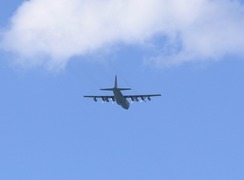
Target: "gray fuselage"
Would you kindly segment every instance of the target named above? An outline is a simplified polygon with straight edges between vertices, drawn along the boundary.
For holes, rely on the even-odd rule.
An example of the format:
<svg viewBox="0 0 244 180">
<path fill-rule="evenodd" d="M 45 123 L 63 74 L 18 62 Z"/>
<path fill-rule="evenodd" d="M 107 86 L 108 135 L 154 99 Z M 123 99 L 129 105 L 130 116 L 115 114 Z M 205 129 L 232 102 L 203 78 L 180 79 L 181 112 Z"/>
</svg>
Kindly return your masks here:
<svg viewBox="0 0 244 180">
<path fill-rule="evenodd" d="M 129 109 L 130 105 L 130 104 L 127 100 L 123 95 L 119 89 L 115 88 L 116 89 L 113 89 L 114 96 L 117 103 L 119 105 L 125 109 Z"/>
</svg>

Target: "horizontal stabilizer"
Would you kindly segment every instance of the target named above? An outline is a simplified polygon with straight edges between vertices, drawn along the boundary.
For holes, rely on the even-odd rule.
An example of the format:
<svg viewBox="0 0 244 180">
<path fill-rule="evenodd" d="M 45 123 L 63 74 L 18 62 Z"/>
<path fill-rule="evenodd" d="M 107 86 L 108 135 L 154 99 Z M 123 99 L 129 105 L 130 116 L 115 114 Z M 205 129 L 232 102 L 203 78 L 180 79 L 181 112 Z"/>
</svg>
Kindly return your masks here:
<svg viewBox="0 0 244 180">
<path fill-rule="evenodd" d="M 101 89 L 99 90 L 108 91 L 113 91 L 115 89 L 113 88 L 103 88 L 105 89 Z"/>
<path fill-rule="evenodd" d="M 112 91 L 116 89 L 117 90 L 123 91 L 126 90 L 131 90 L 131 88 L 104 88 L 99 90 L 108 91 Z"/>
<path fill-rule="evenodd" d="M 131 90 L 131 88 L 116 88 L 121 91 L 126 90 Z"/>
</svg>

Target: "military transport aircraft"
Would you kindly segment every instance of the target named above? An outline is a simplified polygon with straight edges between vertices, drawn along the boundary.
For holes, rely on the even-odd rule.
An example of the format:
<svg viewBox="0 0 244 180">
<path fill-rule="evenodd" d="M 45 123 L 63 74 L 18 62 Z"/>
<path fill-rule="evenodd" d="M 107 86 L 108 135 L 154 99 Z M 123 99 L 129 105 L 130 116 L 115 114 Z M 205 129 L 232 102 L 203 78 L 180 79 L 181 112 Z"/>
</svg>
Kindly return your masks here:
<svg viewBox="0 0 244 180">
<path fill-rule="evenodd" d="M 116 101 L 118 105 L 122 106 L 125 109 L 129 109 L 130 105 L 130 104 L 127 99 L 127 98 L 137 102 L 140 101 L 146 101 L 146 99 L 151 100 L 151 97 L 157 96 L 161 96 L 161 94 L 156 94 L 138 95 L 124 95 L 120 92 L 126 90 L 132 90 L 129 88 L 119 88 L 117 82 L 117 76 L 115 76 L 114 88 L 109 88 L 101 89 L 99 90 L 112 91 L 114 95 L 110 96 L 83 96 L 86 98 L 93 98 L 95 102 L 97 102 L 97 98 L 101 98 L 103 100 L 101 101 L 109 102 L 109 100 L 110 98 L 113 102 Z"/>
</svg>

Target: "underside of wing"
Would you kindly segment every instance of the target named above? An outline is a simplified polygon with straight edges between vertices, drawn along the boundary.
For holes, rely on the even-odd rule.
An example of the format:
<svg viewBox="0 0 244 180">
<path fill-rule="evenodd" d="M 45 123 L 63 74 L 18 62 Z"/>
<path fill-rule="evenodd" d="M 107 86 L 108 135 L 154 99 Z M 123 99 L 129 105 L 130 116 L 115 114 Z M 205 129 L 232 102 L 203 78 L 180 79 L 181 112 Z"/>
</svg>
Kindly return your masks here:
<svg viewBox="0 0 244 180">
<path fill-rule="evenodd" d="M 102 99 L 102 101 L 110 102 L 108 101 L 110 100 L 115 101 L 115 97 L 113 96 L 83 96 L 86 98 L 93 98 L 94 101 L 97 102 L 97 99 Z"/>
<path fill-rule="evenodd" d="M 151 101 L 151 97 L 161 96 L 161 94 L 150 94 L 146 95 L 126 95 L 123 97 L 130 99 L 132 100 L 130 101 L 142 101 L 140 100 L 145 101 L 146 101 L 146 99 L 150 101 Z"/>
</svg>

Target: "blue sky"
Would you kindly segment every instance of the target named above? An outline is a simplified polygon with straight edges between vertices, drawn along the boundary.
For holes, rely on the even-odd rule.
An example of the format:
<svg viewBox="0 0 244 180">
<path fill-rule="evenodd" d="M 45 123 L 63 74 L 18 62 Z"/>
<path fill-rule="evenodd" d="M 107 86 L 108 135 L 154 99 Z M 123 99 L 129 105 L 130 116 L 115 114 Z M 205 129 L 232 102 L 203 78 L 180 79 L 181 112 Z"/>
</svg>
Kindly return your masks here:
<svg viewBox="0 0 244 180">
<path fill-rule="evenodd" d="M 153 29 L 154 23 L 164 26 L 169 14 L 151 14 L 146 24 L 140 23 L 129 28 L 120 32 L 114 31 L 117 26 L 124 27 L 119 23 L 107 30 L 114 36 L 103 34 L 104 24 L 108 19 L 98 20 L 101 36 L 94 34 L 95 38 L 90 45 L 84 36 L 93 37 L 87 31 L 78 26 L 84 34 L 77 34 L 77 39 L 84 39 L 84 44 L 74 44 L 66 38 L 70 31 L 56 32 L 64 36 L 66 44 L 47 37 L 45 33 L 50 31 L 44 22 L 40 29 L 34 26 L 46 41 L 42 41 L 50 50 L 36 44 L 41 37 L 28 28 L 20 31 L 22 35 L 28 32 L 33 33 L 31 41 L 23 41 L 27 36 L 19 37 L 19 29 L 16 24 L 31 25 L 30 19 L 25 19 L 21 13 L 16 14 L 16 10 L 23 8 L 22 0 L 0 2 L 1 47 L 0 56 L 0 80 L 1 84 L 0 107 L 0 179 L 78 179 L 123 179 L 213 180 L 242 180 L 244 176 L 244 137 L 243 128 L 244 86 L 243 82 L 244 68 L 242 40 L 243 6 L 237 2 L 223 1 L 212 4 L 207 1 L 191 1 L 193 7 L 187 6 L 181 9 L 185 20 L 171 19 L 176 23 L 169 29 Z M 114 75 L 118 75 L 118 84 L 123 87 L 131 87 L 133 91 L 125 93 L 161 93 L 162 96 L 146 103 L 133 103 L 128 111 L 115 104 L 96 102 L 82 97 L 88 94 L 109 94 L 109 92 L 100 92 L 99 88 L 113 87 Z M 229 17 L 216 28 L 229 25 L 234 28 L 218 29 L 219 33 L 214 36 L 210 32 L 215 32 L 214 26 L 203 32 L 199 31 L 208 20 L 199 18 L 203 14 L 196 14 L 197 25 L 194 20 L 189 20 L 185 10 L 196 7 L 199 2 L 205 5 L 201 12 L 217 8 L 216 14 L 208 14 L 213 21 L 210 25 L 223 17 Z M 94 0 L 95 5 L 87 3 L 87 7 L 96 20 L 97 5 Z M 33 13 L 31 9 L 44 6 L 30 1 L 26 13 Z M 139 22 L 141 13 L 134 17 L 133 5 L 128 1 L 132 17 Z M 145 6 L 154 9 L 154 5 L 161 2 L 154 0 L 154 4 L 146 4 L 151 2 L 144 0 Z M 204 38 L 199 42 L 194 36 L 202 33 Z M 116 7 L 119 13 L 120 7 L 113 3 L 110 7 Z M 220 43 L 218 39 L 223 36 L 227 38 Z M 174 3 L 171 7 L 173 12 L 177 9 Z M 16 25 L 9 22 L 15 17 Z M 9 34 L 17 38 L 9 40 Z M 161 21 L 154 17 L 166 18 Z M 81 19 L 88 16 L 78 15 Z M 68 52 L 66 47 L 73 47 Z M 71 0 L 71 4 L 79 1 Z M 57 27 L 63 27 L 61 22 Z M 92 25 L 88 30 L 94 30 Z M 144 12 L 143 6 L 139 11 Z M 214 52 L 209 49 L 210 44 Z"/>
</svg>

